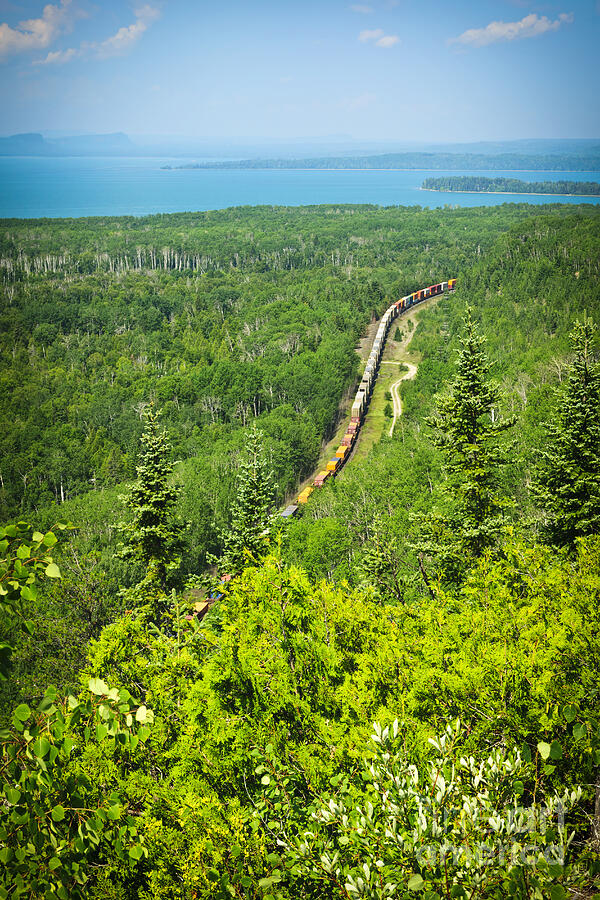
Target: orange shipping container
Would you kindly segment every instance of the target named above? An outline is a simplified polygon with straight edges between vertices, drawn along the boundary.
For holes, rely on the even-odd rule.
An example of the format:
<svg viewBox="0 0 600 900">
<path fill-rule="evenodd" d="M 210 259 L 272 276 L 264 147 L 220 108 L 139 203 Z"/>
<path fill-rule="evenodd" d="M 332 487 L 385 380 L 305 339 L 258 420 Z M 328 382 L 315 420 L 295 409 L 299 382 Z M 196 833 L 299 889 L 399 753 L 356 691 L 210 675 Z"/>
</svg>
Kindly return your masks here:
<svg viewBox="0 0 600 900">
<path fill-rule="evenodd" d="M 336 457 L 340 458 L 342 460 L 344 459 L 348 451 L 348 447 L 342 444 L 336 451 Z"/>
</svg>

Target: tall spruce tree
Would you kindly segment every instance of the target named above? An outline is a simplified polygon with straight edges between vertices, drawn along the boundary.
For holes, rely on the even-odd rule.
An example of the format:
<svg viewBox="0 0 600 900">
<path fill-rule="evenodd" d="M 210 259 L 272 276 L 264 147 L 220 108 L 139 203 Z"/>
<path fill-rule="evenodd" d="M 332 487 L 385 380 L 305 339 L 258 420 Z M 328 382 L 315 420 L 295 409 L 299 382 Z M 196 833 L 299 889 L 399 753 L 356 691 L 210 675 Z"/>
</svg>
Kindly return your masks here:
<svg viewBox="0 0 600 900">
<path fill-rule="evenodd" d="M 223 553 L 218 565 L 221 573 L 236 574 L 249 564 L 257 561 L 267 553 L 273 529 L 274 519 L 271 511 L 274 503 L 275 489 L 273 474 L 266 461 L 262 433 L 253 426 L 246 434 L 244 449 L 237 475 L 237 488 L 230 526 L 220 534 L 223 541 Z"/>
<path fill-rule="evenodd" d="M 480 334 L 468 308 L 464 322 L 466 333 L 462 339 L 456 374 L 447 394 L 437 397 L 437 412 L 426 421 L 434 430 L 432 440 L 443 452 L 446 480 L 441 488 L 444 498 L 443 507 L 421 521 L 420 548 L 436 559 L 443 576 L 449 580 L 458 580 L 462 571 L 494 543 L 500 529 L 508 502 L 499 494 L 499 475 L 506 456 L 499 443 L 499 435 L 514 424 L 514 419 L 499 420 L 496 407 L 500 397 L 499 389 L 489 380 L 490 364 L 484 351 L 485 339 Z"/>
<path fill-rule="evenodd" d="M 538 463 L 535 476 L 534 491 L 541 503 L 546 517 L 545 527 L 549 538 L 558 545 L 571 546 L 577 537 L 600 533 L 600 366 L 594 355 L 594 345 L 598 330 L 592 321 L 585 319 L 583 323 L 577 322 L 570 336 L 574 353 L 574 360 L 556 422 L 547 425 L 549 439 L 545 449 L 539 451 Z"/>
<path fill-rule="evenodd" d="M 177 566 L 181 527 L 174 520 L 173 509 L 179 494 L 178 488 L 170 482 L 174 464 L 171 460 L 171 447 L 152 407 L 146 413 L 145 428 L 141 438 L 141 452 L 137 470 L 137 478 L 125 498 L 126 505 L 132 512 L 131 520 L 121 525 L 124 536 L 124 546 L 121 551 L 122 558 L 138 560 L 147 568 L 144 577 L 137 587 L 139 593 L 149 599 L 156 599 L 156 595 L 166 592 L 169 572 Z"/>
</svg>

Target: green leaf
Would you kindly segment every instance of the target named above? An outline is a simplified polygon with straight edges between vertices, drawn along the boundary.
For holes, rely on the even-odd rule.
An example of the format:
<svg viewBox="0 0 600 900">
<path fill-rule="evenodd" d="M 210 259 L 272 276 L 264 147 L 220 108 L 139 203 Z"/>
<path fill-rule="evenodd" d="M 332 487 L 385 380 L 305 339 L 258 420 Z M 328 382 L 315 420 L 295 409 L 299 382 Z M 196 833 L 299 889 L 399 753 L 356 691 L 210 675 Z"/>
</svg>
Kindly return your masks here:
<svg viewBox="0 0 600 900">
<path fill-rule="evenodd" d="M 62 864 L 61 860 L 57 857 L 52 857 L 49 862 L 48 865 L 51 871 L 54 871 L 59 868 Z"/>
<path fill-rule="evenodd" d="M 561 759 L 562 755 L 562 746 L 558 740 L 554 740 L 551 744 L 550 749 L 550 757 L 555 760 Z"/>
<path fill-rule="evenodd" d="M 88 689 L 94 694 L 99 696 L 104 695 L 108 693 L 108 686 L 102 679 L 96 678 L 91 678 L 88 683 Z"/>
<path fill-rule="evenodd" d="M 51 746 L 49 741 L 44 736 L 36 741 L 33 746 L 33 751 L 35 755 L 39 758 L 44 758 L 48 752 Z"/>
<path fill-rule="evenodd" d="M 56 579 L 61 577 L 60 568 L 54 563 L 49 563 L 45 569 L 45 575 L 50 578 Z"/>
<path fill-rule="evenodd" d="M 550 900 L 566 900 L 567 894 L 563 886 L 561 885 L 554 885 L 550 891 Z"/>
<path fill-rule="evenodd" d="M 583 723 L 577 723 L 573 729 L 573 735 L 576 740 L 584 740 L 587 736 L 587 726 Z"/>
<path fill-rule="evenodd" d="M 573 722 L 576 717 L 577 713 L 577 708 L 572 704 L 566 705 L 563 711 L 565 719 L 569 723 Z"/>
<path fill-rule="evenodd" d="M 98 724 L 96 727 L 96 736 L 98 741 L 102 741 L 106 737 L 108 733 L 108 727 L 104 724 Z"/>
<path fill-rule="evenodd" d="M 31 715 L 31 710 L 27 704 L 23 703 L 18 706 L 17 707 L 14 712 L 15 717 L 22 722 L 26 721 Z"/>
<path fill-rule="evenodd" d="M 237 844 L 235 844 L 231 847 L 230 854 L 233 859 L 237 859 L 240 856 L 242 852 L 242 848 Z"/>
<path fill-rule="evenodd" d="M 409 879 L 408 884 L 408 889 L 414 891 L 422 890 L 425 886 L 425 882 L 420 874 L 415 874 Z"/>
<path fill-rule="evenodd" d="M 550 755 L 551 747 L 548 743 L 542 742 L 537 743 L 537 748 L 543 760 L 547 760 Z"/>
<path fill-rule="evenodd" d="M 269 775 L 267 774 L 262 776 L 261 780 L 261 784 L 266 786 L 270 784 L 271 779 Z"/>
<path fill-rule="evenodd" d="M 148 718 L 148 710 L 144 704 L 137 709 L 136 713 L 135 718 L 137 722 L 142 724 L 146 722 Z"/>
<path fill-rule="evenodd" d="M 277 884 L 281 881 L 281 877 L 277 875 L 272 876 L 259 879 L 258 886 L 264 889 L 271 887 L 273 884 Z"/>
<path fill-rule="evenodd" d="M 53 821 L 58 822 L 63 821 L 65 817 L 65 810 L 63 806 L 59 804 L 52 809 L 51 814 Z"/>
<path fill-rule="evenodd" d="M 4 792 L 7 799 L 10 804 L 15 805 L 18 803 L 21 796 L 21 792 L 16 788 L 12 788 L 5 785 Z"/>
<path fill-rule="evenodd" d="M 45 546 L 50 547 L 54 546 L 58 540 L 53 532 L 48 532 L 43 538 L 43 542 Z"/>
<path fill-rule="evenodd" d="M 32 535 L 32 540 L 37 543 L 41 543 L 44 539 L 44 535 L 38 531 L 34 531 Z"/>
<path fill-rule="evenodd" d="M 514 782 L 513 788 L 516 796 L 521 796 L 524 792 L 525 789 L 523 781 L 519 780 L 518 780 Z"/>
<path fill-rule="evenodd" d="M 143 855 L 143 848 L 140 844 L 132 846 L 129 850 L 129 855 L 132 859 L 136 860 L 140 860 Z"/>
</svg>

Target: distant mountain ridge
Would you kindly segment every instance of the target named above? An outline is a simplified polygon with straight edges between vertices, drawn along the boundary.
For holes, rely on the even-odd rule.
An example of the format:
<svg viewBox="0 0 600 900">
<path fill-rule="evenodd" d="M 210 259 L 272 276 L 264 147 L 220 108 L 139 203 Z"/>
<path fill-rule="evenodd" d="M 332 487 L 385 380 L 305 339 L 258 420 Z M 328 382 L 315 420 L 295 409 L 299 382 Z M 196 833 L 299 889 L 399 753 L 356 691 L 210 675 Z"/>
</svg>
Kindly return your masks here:
<svg viewBox="0 0 600 900">
<path fill-rule="evenodd" d="M 22 155 L 43 156 L 128 155 L 139 152 L 128 136 L 121 132 L 109 134 L 79 135 L 49 139 L 38 133 L 24 133 L 0 138 L 0 156 Z"/>
<path fill-rule="evenodd" d="M 181 139 L 167 135 L 161 137 L 137 135 L 133 140 L 125 133 L 57 135 L 29 132 L 0 137 L 0 156 L 65 157 L 112 156 L 198 159 L 193 163 L 186 162 L 175 168 L 270 169 L 392 169 L 515 170 L 596 171 L 600 170 L 600 139 L 530 139 L 448 144 L 431 144 L 423 142 L 378 141 L 367 143 L 363 140 L 348 139 L 344 142 L 333 138 L 320 144 L 306 143 L 306 139 L 296 139 L 282 144 L 279 139 L 261 140 L 253 144 L 233 138 L 218 139 L 203 137 Z"/>
</svg>

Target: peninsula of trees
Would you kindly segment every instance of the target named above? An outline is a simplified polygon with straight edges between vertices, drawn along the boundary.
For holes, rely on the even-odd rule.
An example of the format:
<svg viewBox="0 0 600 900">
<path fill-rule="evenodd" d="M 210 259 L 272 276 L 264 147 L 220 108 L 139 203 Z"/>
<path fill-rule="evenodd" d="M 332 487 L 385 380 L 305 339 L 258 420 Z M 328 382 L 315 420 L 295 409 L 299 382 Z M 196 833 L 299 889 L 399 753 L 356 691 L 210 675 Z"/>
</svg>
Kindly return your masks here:
<svg viewBox="0 0 600 900">
<path fill-rule="evenodd" d="M 447 176 L 425 178 L 421 188 L 425 190 L 485 193 L 553 194 L 565 196 L 600 196 L 600 183 L 584 181 L 568 181 L 564 180 L 556 181 L 527 182 L 515 178 L 497 177 L 492 178 L 481 176 Z"/>
<path fill-rule="evenodd" d="M 339 156 L 289 159 L 281 158 L 246 159 L 215 162 L 189 163 L 179 166 L 163 166 L 164 169 L 315 169 L 323 170 L 338 169 L 399 169 L 488 170 L 580 171 L 594 171 L 600 169 L 600 148 L 595 147 L 584 153 L 529 154 L 516 152 L 509 152 L 492 155 L 481 153 L 425 152 L 420 151 L 359 156 Z"/>
</svg>

